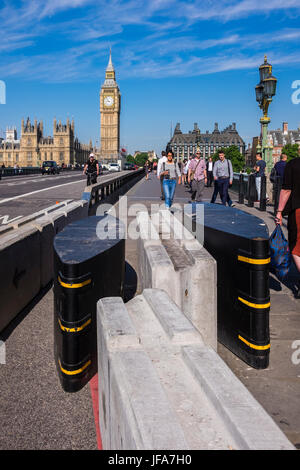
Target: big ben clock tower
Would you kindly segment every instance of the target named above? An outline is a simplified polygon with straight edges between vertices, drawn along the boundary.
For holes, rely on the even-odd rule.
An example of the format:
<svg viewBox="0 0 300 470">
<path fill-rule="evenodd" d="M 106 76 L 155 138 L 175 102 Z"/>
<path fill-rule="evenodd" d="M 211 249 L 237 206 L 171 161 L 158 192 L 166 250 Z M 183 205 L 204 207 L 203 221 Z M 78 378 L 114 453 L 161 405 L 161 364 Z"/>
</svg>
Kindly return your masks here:
<svg viewBox="0 0 300 470">
<path fill-rule="evenodd" d="M 111 52 L 110 50 L 109 62 L 106 71 L 104 84 L 102 85 L 100 93 L 100 117 L 101 121 L 100 130 L 100 140 L 101 144 L 100 153 L 100 158 L 112 161 L 116 161 L 119 157 L 120 135 L 120 113 L 121 95 L 115 79 L 115 71 L 112 63 Z"/>
</svg>

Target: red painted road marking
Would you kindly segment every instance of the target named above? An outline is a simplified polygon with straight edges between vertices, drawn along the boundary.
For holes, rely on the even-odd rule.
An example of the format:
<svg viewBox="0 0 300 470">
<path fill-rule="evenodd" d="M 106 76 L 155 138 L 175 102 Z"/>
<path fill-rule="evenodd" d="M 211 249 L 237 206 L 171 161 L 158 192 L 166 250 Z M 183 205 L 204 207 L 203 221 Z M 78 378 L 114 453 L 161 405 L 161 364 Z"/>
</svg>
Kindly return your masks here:
<svg viewBox="0 0 300 470">
<path fill-rule="evenodd" d="M 97 439 L 97 444 L 98 450 L 102 450 L 102 444 L 100 428 L 99 421 L 99 408 L 98 387 L 98 374 L 97 374 L 89 381 L 90 387 L 93 406 L 94 415 L 96 431 Z"/>
</svg>

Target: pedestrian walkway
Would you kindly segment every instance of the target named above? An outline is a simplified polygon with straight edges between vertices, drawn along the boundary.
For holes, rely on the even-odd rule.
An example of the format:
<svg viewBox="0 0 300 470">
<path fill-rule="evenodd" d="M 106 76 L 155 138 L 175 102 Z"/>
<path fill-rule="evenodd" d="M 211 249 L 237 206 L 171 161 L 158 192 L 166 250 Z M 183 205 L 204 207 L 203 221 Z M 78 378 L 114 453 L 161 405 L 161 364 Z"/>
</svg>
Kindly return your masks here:
<svg viewBox="0 0 300 470">
<path fill-rule="evenodd" d="M 53 355 L 53 294 L 51 288 L 16 321 L 1 339 L 5 341 L 6 351 L 6 364 L 0 364 L 0 393 L 1 416 L 0 449 L 97 449 L 97 433 L 90 385 L 85 386 L 80 392 L 69 394 L 62 390 L 56 372 Z M 267 411 L 295 446 L 300 444 L 300 417 L 299 413 L 300 391 L 300 366 L 292 363 L 293 341 L 300 340 L 300 304 L 293 297 L 288 287 L 281 284 L 274 277 L 270 275 L 272 304 L 270 317 L 271 333 L 271 345 L 270 368 L 259 371 L 252 369 L 221 345 L 217 346 L 219 354 Z M 151 203 L 164 204 L 160 199 L 160 182 L 152 172 L 148 181 L 142 180 L 127 193 L 129 209 L 134 204 L 140 203 L 150 209 Z M 137 253 L 137 240 L 126 239 L 126 301 L 140 292 Z M 185 204 L 190 198 L 190 194 L 183 185 L 176 188 L 174 203 Z M 207 188 L 204 194 L 204 201 L 210 201 L 213 188 Z M 251 209 L 252 213 L 263 218 L 269 218 L 269 213 L 259 213 L 256 209 Z M 127 224 L 134 223 L 135 217 L 132 213 Z M 94 380 L 92 390 L 95 403 Z M 245 206 L 241 206 L 242 210 L 251 210 Z M 237 196 L 233 194 L 232 198 L 236 202 Z"/>
</svg>

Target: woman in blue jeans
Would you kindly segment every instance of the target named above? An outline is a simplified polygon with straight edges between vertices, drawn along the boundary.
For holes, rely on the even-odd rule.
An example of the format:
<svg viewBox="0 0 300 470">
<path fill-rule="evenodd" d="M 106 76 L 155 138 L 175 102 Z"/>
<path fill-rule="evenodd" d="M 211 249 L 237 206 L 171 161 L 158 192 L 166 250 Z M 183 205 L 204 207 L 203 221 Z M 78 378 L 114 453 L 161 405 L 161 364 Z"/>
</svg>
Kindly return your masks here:
<svg viewBox="0 0 300 470">
<path fill-rule="evenodd" d="M 174 161 L 174 155 L 172 151 L 168 151 L 167 156 L 167 162 L 162 163 L 160 175 L 157 175 L 159 178 L 161 174 L 164 176 L 163 183 L 163 187 L 165 198 L 165 202 L 166 208 L 170 208 L 172 204 L 178 177 L 178 183 L 181 184 L 181 172 L 178 163 Z"/>
</svg>

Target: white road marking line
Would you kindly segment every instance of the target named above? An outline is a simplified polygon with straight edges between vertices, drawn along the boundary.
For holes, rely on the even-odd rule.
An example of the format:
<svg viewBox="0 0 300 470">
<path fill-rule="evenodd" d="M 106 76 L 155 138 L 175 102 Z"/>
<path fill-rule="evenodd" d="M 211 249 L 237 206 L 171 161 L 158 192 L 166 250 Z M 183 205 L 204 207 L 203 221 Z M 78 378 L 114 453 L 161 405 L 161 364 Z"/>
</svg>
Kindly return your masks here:
<svg viewBox="0 0 300 470">
<path fill-rule="evenodd" d="M 84 179 L 80 179 L 82 180 L 66 183 L 62 184 L 34 191 L 20 195 L 9 198 L 4 199 L 0 201 L 0 204 L 11 201 L 17 199 L 23 198 L 36 193 L 47 191 L 58 188 L 64 186 L 79 183 L 86 183 Z"/>
<path fill-rule="evenodd" d="M 50 181 L 58 179 L 66 179 L 74 177 L 74 175 L 62 175 L 64 176 L 60 176 L 54 177 L 56 176 L 48 177 L 39 177 L 38 180 L 35 176 L 35 179 L 31 179 L 21 180 L 9 182 L 3 181 L 4 182 L 0 185 L 2 186 L 6 185 L 9 186 L 22 185 L 30 183 L 37 183 L 46 181 Z"/>
<path fill-rule="evenodd" d="M 23 217 L 24 216 L 18 216 L 14 218 L 9 220 L 10 215 L 6 215 L 4 216 L 0 216 L 0 221 L 2 218 L 2 225 L 6 225 Z"/>
</svg>

